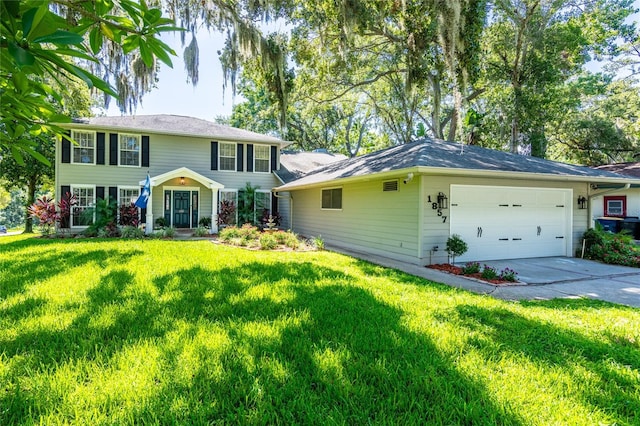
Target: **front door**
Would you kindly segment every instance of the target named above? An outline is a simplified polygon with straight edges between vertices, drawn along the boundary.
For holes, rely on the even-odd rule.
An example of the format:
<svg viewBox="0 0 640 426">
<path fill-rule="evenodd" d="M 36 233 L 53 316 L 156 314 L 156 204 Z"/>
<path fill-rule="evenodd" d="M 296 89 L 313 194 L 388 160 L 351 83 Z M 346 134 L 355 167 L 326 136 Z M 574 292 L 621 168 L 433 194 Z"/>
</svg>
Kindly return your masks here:
<svg viewBox="0 0 640 426">
<path fill-rule="evenodd" d="M 173 194 L 174 201 L 173 204 L 174 207 L 173 212 L 173 226 L 176 228 L 190 228 L 190 191 L 174 191 Z"/>
</svg>

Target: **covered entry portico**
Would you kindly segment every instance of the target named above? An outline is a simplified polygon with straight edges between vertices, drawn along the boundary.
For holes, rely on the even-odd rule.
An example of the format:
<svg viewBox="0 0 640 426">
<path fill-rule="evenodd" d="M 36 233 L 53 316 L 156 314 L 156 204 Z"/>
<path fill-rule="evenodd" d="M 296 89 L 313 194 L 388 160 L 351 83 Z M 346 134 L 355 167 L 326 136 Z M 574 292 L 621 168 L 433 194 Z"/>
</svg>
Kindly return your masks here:
<svg viewBox="0 0 640 426">
<path fill-rule="evenodd" d="M 211 191 L 211 233 L 216 233 L 218 229 L 217 224 L 217 208 L 218 190 L 225 188 L 223 185 L 185 167 L 181 167 L 160 175 L 150 177 L 150 195 L 147 203 L 146 222 L 147 226 L 145 232 L 149 235 L 153 230 L 154 217 L 153 204 L 154 189 L 162 185 L 163 207 L 162 211 L 156 212 L 157 216 L 160 212 L 170 225 L 179 228 L 186 228 L 197 227 L 200 208 L 200 194 L 201 186 L 186 185 L 185 182 L 196 182 Z M 139 185 L 144 185 L 146 180 L 142 180 Z"/>
</svg>

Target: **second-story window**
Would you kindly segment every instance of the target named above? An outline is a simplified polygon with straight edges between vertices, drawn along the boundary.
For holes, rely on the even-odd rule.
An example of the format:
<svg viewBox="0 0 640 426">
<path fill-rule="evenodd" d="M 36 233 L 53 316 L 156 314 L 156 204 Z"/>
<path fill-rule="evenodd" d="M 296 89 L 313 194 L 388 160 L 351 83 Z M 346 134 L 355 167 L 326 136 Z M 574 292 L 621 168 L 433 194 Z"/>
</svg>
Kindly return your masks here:
<svg viewBox="0 0 640 426">
<path fill-rule="evenodd" d="M 255 145 L 254 150 L 254 172 L 270 172 L 270 147 L 266 145 Z"/>
<path fill-rule="evenodd" d="M 96 164 L 96 159 L 95 154 L 96 150 L 95 139 L 95 133 L 91 132 L 82 132 L 74 131 L 72 137 L 77 143 L 77 145 L 73 145 L 73 163 L 78 164 Z"/>
<path fill-rule="evenodd" d="M 219 169 L 225 171 L 236 171 L 236 145 L 232 143 L 220 143 L 219 148 Z"/>
<path fill-rule="evenodd" d="M 119 137 L 120 150 L 119 155 L 119 164 L 122 166 L 134 166 L 139 167 L 141 158 L 140 153 L 140 136 L 127 134 L 120 134 Z"/>
</svg>

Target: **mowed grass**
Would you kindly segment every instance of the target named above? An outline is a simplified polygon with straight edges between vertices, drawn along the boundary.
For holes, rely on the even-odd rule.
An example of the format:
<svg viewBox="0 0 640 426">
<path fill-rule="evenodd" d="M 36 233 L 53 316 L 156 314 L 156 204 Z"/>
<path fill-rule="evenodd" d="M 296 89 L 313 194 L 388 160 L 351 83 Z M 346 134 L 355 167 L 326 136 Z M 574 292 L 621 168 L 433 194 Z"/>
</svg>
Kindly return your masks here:
<svg viewBox="0 0 640 426">
<path fill-rule="evenodd" d="M 640 424 L 640 311 L 631 308 L 587 300 L 512 303 L 468 293 L 330 252 L 259 252 L 221 246 L 205 241 L 46 240 L 17 236 L 0 238 L 0 424 L 92 424 L 398 424 L 549 425 Z"/>
</svg>

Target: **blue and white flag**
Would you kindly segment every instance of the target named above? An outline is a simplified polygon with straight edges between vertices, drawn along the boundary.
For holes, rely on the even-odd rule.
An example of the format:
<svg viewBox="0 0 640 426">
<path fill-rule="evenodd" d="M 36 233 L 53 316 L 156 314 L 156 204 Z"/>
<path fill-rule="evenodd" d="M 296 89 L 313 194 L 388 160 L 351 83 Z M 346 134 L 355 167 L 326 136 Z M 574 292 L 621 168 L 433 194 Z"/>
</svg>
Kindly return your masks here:
<svg viewBox="0 0 640 426">
<path fill-rule="evenodd" d="M 140 208 L 143 209 L 147 207 L 147 203 L 150 196 L 150 177 L 148 173 L 146 179 L 146 180 L 141 193 L 140 195 L 134 204 L 135 206 Z"/>
</svg>

